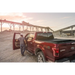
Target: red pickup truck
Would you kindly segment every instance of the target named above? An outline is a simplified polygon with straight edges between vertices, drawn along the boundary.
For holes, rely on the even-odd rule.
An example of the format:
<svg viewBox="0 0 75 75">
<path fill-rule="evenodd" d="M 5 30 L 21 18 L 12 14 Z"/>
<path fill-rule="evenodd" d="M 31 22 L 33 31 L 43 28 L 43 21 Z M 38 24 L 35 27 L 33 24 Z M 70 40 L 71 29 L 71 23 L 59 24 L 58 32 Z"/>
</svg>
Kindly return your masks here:
<svg viewBox="0 0 75 75">
<path fill-rule="evenodd" d="M 44 62 L 48 60 L 55 61 L 65 61 L 69 59 L 72 59 L 72 55 L 73 57 L 75 54 L 75 40 L 60 39 L 55 39 L 52 33 L 50 32 L 30 32 L 32 33 L 27 33 L 25 36 L 27 47 L 26 45 L 26 50 L 27 50 L 35 55 L 37 55 L 37 61 L 40 62 Z M 17 38 L 18 40 L 17 35 L 20 35 L 20 33 L 14 33 L 13 40 L 13 50 L 19 49 L 20 47 L 19 41 L 16 41 Z"/>
</svg>

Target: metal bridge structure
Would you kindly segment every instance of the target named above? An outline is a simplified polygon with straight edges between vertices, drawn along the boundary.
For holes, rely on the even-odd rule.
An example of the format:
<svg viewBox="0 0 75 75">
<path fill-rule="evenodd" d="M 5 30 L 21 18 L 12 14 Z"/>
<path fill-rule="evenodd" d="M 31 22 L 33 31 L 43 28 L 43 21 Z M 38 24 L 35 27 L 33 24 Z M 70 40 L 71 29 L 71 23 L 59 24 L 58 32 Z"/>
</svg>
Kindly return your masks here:
<svg viewBox="0 0 75 75">
<path fill-rule="evenodd" d="M 29 31 L 42 31 L 49 32 L 53 32 L 53 30 L 49 27 L 38 26 L 36 25 L 30 24 L 24 21 L 22 21 L 22 23 L 15 22 L 6 20 L 7 19 L 4 20 L 0 19 L 1 33 L 2 31 L 2 27 L 3 29 L 2 25 L 5 23 L 9 25 L 10 27 L 10 31 L 12 27 L 14 31 L 15 29 L 16 31 L 15 26 L 18 25 L 19 29 L 20 32 L 22 26 L 22 28 L 23 32 L 24 30 L 28 30 L 29 28 Z"/>
<path fill-rule="evenodd" d="M 75 25 L 72 25 L 58 30 L 53 32 L 60 32 L 60 36 L 62 33 L 71 33 L 69 34 L 73 36 L 75 32 L 74 28 L 75 26 Z M 69 30 L 68 31 L 68 29 L 69 29 Z"/>
</svg>

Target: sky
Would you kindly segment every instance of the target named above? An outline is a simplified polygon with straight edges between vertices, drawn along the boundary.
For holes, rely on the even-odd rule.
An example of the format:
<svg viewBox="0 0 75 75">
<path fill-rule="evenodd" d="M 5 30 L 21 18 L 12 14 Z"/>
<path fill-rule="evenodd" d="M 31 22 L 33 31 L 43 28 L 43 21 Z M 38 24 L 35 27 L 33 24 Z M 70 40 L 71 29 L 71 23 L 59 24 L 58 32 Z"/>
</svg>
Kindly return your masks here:
<svg viewBox="0 0 75 75">
<path fill-rule="evenodd" d="M 58 30 L 65 27 L 70 26 L 75 24 L 75 13 L 48 13 L 50 12 L 46 13 L 32 13 L 18 12 L 19 13 L 12 12 L 10 13 L 6 12 L 4 13 L 0 13 L 0 19 L 4 20 L 5 19 L 11 21 L 20 22 L 20 24 L 23 20 L 24 21 L 34 25 L 42 26 L 47 27 L 45 26 L 49 27 L 55 31 L 56 30 Z M 3 24 L 3 27 L 9 27 L 9 25 L 5 24 Z"/>
</svg>

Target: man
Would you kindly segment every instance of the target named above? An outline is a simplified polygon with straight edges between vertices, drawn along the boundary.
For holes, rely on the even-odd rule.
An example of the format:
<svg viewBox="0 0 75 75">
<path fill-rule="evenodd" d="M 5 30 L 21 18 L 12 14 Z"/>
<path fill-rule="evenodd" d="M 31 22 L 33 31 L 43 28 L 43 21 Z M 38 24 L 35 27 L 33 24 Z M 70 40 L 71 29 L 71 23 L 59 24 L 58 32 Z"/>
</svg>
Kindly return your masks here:
<svg viewBox="0 0 75 75">
<path fill-rule="evenodd" d="M 24 36 L 23 38 L 23 34 L 20 34 L 21 37 L 19 39 L 20 43 L 20 47 L 22 56 L 24 56 L 25 48 L 25 41 L 26 43 Z"/>
</svg>

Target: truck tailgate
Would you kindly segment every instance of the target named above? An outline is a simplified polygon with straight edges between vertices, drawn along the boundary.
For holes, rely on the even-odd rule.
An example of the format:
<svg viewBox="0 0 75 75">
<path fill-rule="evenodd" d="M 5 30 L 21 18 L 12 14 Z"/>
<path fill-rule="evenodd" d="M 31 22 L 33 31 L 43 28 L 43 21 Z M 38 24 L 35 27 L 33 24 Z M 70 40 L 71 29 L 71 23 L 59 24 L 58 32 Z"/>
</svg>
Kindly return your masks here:
<svg viewBox="0 0 75 75">
<path fill-rule="evenodd" d="M 72 41 L 71 43 L 67 43 L 59 44 L 59 57 L 63 57 L 63 56 L 67 57 L 72 55 L 75 54 L 75 45 Z"/>
</svg>

